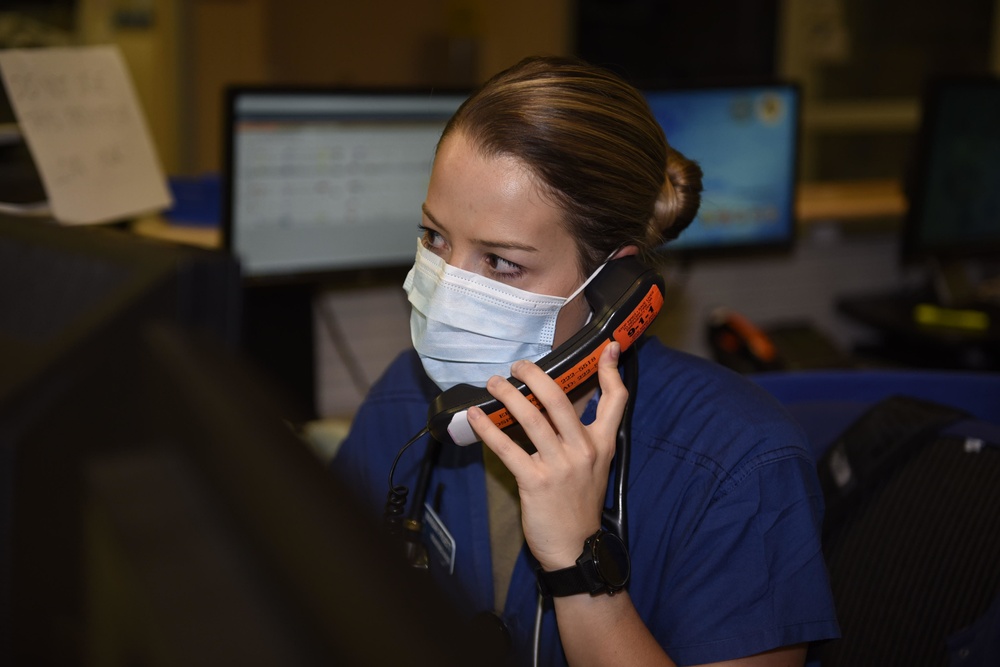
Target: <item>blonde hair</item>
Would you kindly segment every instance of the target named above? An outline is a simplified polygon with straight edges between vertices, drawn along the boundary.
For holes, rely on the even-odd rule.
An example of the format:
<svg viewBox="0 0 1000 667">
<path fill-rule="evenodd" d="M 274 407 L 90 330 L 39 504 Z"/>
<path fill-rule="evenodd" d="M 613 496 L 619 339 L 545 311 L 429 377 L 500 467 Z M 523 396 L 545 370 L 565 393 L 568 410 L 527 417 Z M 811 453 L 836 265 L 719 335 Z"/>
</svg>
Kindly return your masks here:
<svg viewBox="0 0 1000 667">
<path fill-rule="evenodd" d="M 572 58 L 531 57 L 492 77 L 462 105 L 445 128 L 441 141 L 454 132 L 462 132 L 484 155 L 510 155 L 522 161 L 542 183 L 564 212 L 568 232 L 575 238 L 582 273 L 589 274 L 616 249 L 633 244 L 648 258 L 663 243 L 674 238 L 694 219 L 700 204 L 701 169 L 668 144 L 642 93 L 613 73 Z"/>
</svg>

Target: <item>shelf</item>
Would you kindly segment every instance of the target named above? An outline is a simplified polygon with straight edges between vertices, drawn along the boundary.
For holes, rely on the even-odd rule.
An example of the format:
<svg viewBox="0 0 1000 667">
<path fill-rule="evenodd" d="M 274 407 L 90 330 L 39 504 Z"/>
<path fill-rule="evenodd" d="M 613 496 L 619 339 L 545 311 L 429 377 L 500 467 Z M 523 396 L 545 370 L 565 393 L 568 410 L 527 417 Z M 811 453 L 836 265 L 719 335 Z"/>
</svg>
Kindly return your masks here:
<svg viewBox="0 0 1000 667">
<path fill-rule="evenodd" d="M 806 183 L 799 185 L 796 211 L 798 220 L 803 223 L 862 219 L 885 217 L 900 217 L 905 214 L 907 203 L 899 182 L 895 180 L 875 180 L 867 181 L 823 182 Z"/>
</svg>

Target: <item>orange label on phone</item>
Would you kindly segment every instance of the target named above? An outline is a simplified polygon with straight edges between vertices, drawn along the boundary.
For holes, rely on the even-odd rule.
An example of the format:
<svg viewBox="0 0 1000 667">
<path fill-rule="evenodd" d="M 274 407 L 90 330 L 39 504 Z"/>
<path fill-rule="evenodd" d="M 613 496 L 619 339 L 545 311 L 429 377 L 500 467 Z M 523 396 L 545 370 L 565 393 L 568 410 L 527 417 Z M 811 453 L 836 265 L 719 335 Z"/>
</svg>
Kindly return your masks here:
<svg viewBox="0 0 1000 667">
<path fill-rule="evenodd" d="M 620 344 L 622 350 L 626 349 L 640 337 L 660 311 L 663 303 L 663 296 L 658 287 L 653 285 L 639 304 L 620 326 L 615 329 L 612 338 Z M 602 342 L 589 354 L 580 360 L 577 364 L 554 379 L 564 393 L 568 393 L 592 376 L 597 369 L 599 359 L 605 348 L 611 343 L 612 339 L 607 339 Z M 501 429 L 511 425 L 515 421 L 507 409 L 503 408 L 489 415 L 490 419 Z M 538 399 L 531 393 L 526 396 L 532 404 L 541 409 Z"/>
<path fill-rule="evenodd" d="M 663 304 L 663 295 L 656 286 L 652 286 L 643 299 L 630 315 L 614 332 L 614 339 L 620 343 L 622 350 L 626 349 L 639 338 L 657 316 Z"/>
</svg>

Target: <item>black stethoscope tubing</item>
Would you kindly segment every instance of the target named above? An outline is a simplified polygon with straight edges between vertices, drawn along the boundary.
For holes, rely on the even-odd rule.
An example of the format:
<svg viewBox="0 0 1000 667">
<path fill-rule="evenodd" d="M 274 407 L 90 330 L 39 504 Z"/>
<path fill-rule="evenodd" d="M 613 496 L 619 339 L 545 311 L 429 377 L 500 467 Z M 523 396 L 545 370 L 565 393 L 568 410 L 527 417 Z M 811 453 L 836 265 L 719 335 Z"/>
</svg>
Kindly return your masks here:
<svg viewBox="0 0 1000 667">
<path fill-rule="evenodd" d="M 634 345 L 623 352 L 622 357 L 624 381 L 628 392 L 628 397 L 616 438 L 615 473 L 613 488 L 612 507 L 603 509 L 602 518 L 606 527 L 620 538 L 624 545 L 628 545 L 627 532 L 627 483 L 629 470 L 631 443 L 631 425 L 634 409 L 638 377 L 638 363 L 636 349 Z"/>
</svg>

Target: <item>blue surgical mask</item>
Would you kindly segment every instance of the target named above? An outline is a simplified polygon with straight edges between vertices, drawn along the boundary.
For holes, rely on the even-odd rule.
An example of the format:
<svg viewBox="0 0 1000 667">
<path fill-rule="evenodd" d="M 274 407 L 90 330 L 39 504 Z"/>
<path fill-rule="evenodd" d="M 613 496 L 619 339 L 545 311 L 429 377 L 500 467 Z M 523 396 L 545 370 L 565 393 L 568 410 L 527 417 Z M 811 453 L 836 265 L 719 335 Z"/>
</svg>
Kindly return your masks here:
<svg viewBox="0 0 1000 667">
<path fill-rule="evenodd" d="M 416 260 L 403 285 L 411 305 L 411 339 L 426 372 L 442 391 L 460 383 L 483 387 L 492 375 L 508 376 L 512 362 L 523 359 L 536 361 L 551 351 L 558 314 L 563 306 L 577 296 L 598 272 L 600 268 L 569 297 L 549 296 L 526 291 L 450 265 L 418 242 Z"/>
</svg>

